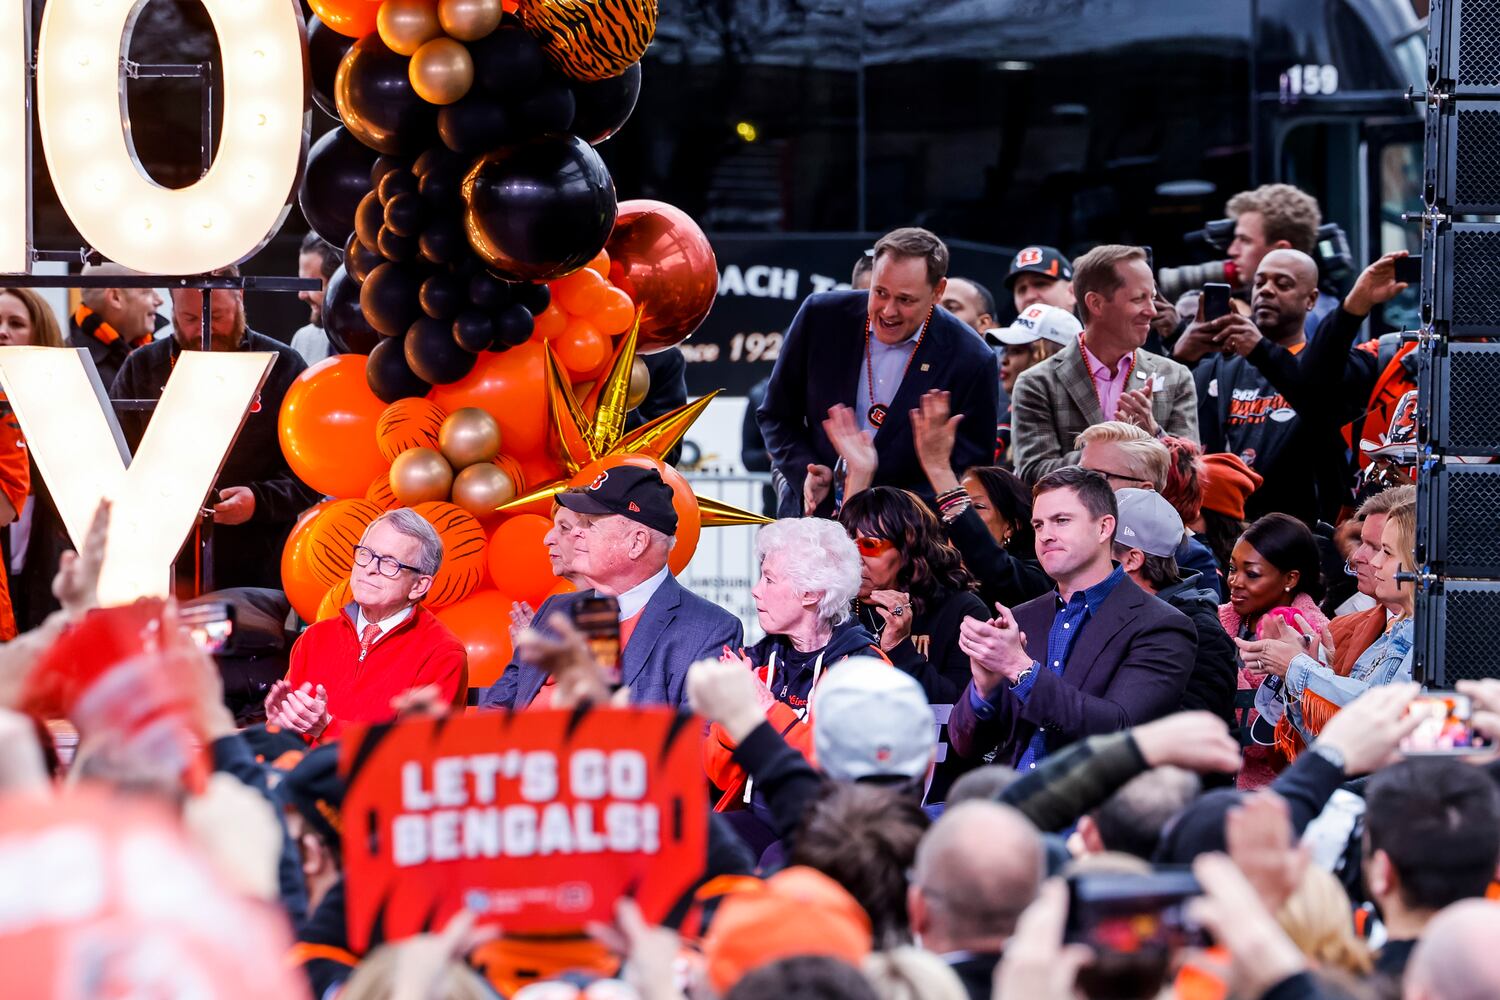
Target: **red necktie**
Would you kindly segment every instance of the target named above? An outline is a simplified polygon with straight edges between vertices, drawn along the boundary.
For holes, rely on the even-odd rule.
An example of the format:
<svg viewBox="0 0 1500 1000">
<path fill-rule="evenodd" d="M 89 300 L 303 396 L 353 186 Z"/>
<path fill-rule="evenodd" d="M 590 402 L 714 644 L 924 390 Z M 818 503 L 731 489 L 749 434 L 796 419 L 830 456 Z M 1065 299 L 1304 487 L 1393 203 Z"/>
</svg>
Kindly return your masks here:
<svg viewBox="0 0 1500 1000">
<path fill-rule="evenodd" d="M 362 631 L 360 638 L 360 662 L 363 662 L 374 643 L 380 638 L 382 631 L 379 625 L 373 624 L 367 624 Z"/>
</svg>

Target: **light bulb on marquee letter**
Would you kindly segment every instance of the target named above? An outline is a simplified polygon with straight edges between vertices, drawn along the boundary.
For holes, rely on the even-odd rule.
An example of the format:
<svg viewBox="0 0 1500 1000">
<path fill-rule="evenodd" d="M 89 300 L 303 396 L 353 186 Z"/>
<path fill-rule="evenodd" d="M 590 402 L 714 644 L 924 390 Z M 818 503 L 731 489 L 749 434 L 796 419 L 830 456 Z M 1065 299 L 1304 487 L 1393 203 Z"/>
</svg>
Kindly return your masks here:
<svg viewBox="0 0 1500 1000">
<path fill-rule="evenodd" d="M 141 166 L 126 125 L 125 87 L 120 74 L 121 53 L 126 50 L 141 0 L 49 0 L 44 10 L 39 38 L 36 83 L 40 130 L 53 182 L 61 203 L 85 240 L 108 259 L 144 273 L 193 274 L 244 261 L 277 231 L 289 208 L 307 149 L 309 120 L 305 28 L 298 0 L 201 0 L 212 20 L 222 57 L 223 125 L 217 154 L 207 175 L 187 188 L 172 190 L 152 181 Z M 12 270 L 7 245 L 0 242 L 0 269 Z M 0 0 L 6 6 L 20 8 L 18 0 Z"/>
<path fill-rule="evenodd" d="M 114 503 L 99 589 L 100 604 L 111 605 L 170 593 L 171 566 L 195 522 L 276 355 L 264 352 L 183 352 L 175 365 L 133 460 L 88 351 L 40 347 L 0 347 L 0 383 L 18 418 L 30 451 L 75 545 L 82 544 L 99 501 L 108 496 Z"/>
</svg>

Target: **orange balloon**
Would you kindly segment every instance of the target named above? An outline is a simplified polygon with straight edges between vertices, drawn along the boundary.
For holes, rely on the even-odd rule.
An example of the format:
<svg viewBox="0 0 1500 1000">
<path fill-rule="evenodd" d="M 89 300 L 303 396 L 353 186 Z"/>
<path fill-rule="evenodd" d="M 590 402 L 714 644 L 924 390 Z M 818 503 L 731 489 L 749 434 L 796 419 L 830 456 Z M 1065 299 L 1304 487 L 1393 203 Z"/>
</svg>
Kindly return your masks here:
<svg viewBox="0 0 1500 1000">
<path fill-rule="evenodd" d="M 424 398 L 409 397 L 398 400 L 383 411 L 376 424 L 376 441 L 378 449 L 388 462 L 393 461 L 401 452 L 418 447 L 426 447 L 437 451 L 439 430 L 447 414 L 435 404 Z"/>
<path fill-rule="evenodd" d="M 281 562 L 281 578 L 283 587 L 293 608 L 304 621 L 314 621 L 320 603 L 328 588 L 314 577 L 308 563 L 310 548 L 310 528 L 319 516 L 333 501 L 323 501 L 302 513 L 294 524 L 283 550 Z"/>
<path fill-rule="evenodd" d="M 488 554 L 490 578 L 496 587 L 537 607 L 559 581 L 553 574 L 543 538 L 553 525 L 549 518 L 533 514 L 517 514 L 500 523 L 490 539 Z"/>
<path fill-rule="evenodd" d="M 350 584 L 347 579 L 328 589 L 318 608 L 316 620 L 321 621 L 334 617 L 353 600 Z"/>
<path fill-rule="evenodd" d="M 307 485 L 324 494 L 336 497 L 362 497 L 371 480 L 390 465 L 376 446 L 375 426 L 386 406 L 370 391 L 365 374 L 367 359 L 364 355 L 336 355 L 309 368 L 296 378 L 284 397 L 279 416 L 279 437 L 282 450 L 293 472 Z"/>
<path fill-rule="evenodd" d="M 528 482 L 540 482 L 527 462 L 537 456 L 545 457 L 547 446 L 547 415 L 546 374 L 543 346 L 538 338 L 533 339 L 504 353 L 482 352 L 474 371 L 458 382 L 433 388 L 430 398 L 449 413 L 466 406 L 476 406 L 489 412 L 500 424 L 504 453 L 522 464 Z"/>
<path fill-rule="evenodd" d="M 676 543 L 669 557 L 669 567 L 674 574 L 680 574 L 687 566 L 696 550 L 701 530 L 701 520 L 696 497 L 689 483 L 675 468 L 643 455 L 628 454 L 606 456 L 584 466 L 570 479 L 570 487 L 586 487 L 602 472 L 623 465 L 632 465 L 644 468 L 655 468 L 673 492 L 673 505 L 678 517 Z"/>
<path fill-rule="evenodd" d="M 565 311 L 575 316 L 586 316 L 594 312 L 609 286 L 605 278 L 590 267 L 585 267 L 551 283 L 553 301 Z"/>
<path fill-rule="evenodd" d="M 387 511 L 396 509 L 403 506 L 392 490 L 388 473 L 382 473 L 372 481 L 365 494 L 365 499 Z"/>
<path fill-rule="evenodd" d="M 683 342 L 699 326 L 715 302 L 718 279 L 717 261 L 708 239 L 690 216 L 667 203 L 646 199 L 619 202 L 616 223 L 606 247 L 611 257 L 611 280 L 644 309 L 638 337 L 638 351 L 643 354 L 654 354 Z"/>
<path fill-rule="evenodd" d="M 428 502 L 412 508 L 432 525 L 444 544 L 443 562 L 424 601 L 431 609 L 441 608 L 464 599 L 476 590 L 485 576 L 487 539 L 478 520 L 458 506 L 447 502 Z"/>
<path fill-rule="evenodd" d="M 574 382 L 592 380 L 601 375 L 611 360 L 611 345 L 609 339 L 585 318 L 576 317 L 571 319 L 567 328 L 553 343 L 553 349 L 559 361 L 572 376 Z"/>
<path fill-rule="evenodd" d="M 372 521 L 384 512 L 376 503 L 362 499 L 340 499 L 332 502 L 320 514 L 309 531 L 308 567 L 314 578 L 327 587 L 335 586 L 341 581 L 347 581 L 353 566 L 353 550 Z"/>
<path fill-rule="evenodd" d="M 500 678 L 511 658 L 512 653 L 508 619 L 515 599 L 497 590 L 488 588 L 476 591 L 467 597 L 436 612 L 438 617 L 465 645 L 467 652 L 468 683 L 470 687 L 488 687 Z"/>
<path fill-rule="evenodd" d="M 599 331 L 609 337 L 619 336 L 629 330 L 635 318 L 635 305 L 625 292 L 612 286 L 605 290 L 601 303 L 589 317 Z"/>
<path fill-rule="evenodd" d="M 599 273 L 601 277 L 608 277 L 610 266 L 610 258 L 607 250 L 601 250 L 586 266 L 586 267 Z"/>
<path fill-rule="evenodd" d="M 566 328 L 569 318 L 568 314 L 560 308 L 558 304 L 554 302 L 547 307 L 544 311 L 534 317 L 534 340 L 550 340 L 561 334 Z"/>
<path fill-rule="evenodd" d="M 376 18 L 380 5 L 379 0 L 309 0 L 309 5 L 322 22 L 335 32 L 358 39 L 376 30 Z"/>
</svg>

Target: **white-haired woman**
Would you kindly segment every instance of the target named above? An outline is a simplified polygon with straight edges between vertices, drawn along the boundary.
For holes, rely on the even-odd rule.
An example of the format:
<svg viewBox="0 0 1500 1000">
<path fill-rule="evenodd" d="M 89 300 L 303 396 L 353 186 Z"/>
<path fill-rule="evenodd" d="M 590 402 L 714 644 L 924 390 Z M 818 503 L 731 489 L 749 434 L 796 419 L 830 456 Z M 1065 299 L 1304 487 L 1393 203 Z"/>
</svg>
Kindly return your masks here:
<svg viewBox="0 0 1500 1000">
<path fill-rule="evenodd" d="M 861 560 L 857 547 L 839 523 L 819 518 L 788 518 L 765 526 L 756 538 L 761 573 L 751 592 L 765 638 L 747 649 L 725 652 L 726 657 L 740 660 L 757 675 L 767 720 L 793 746 L 811 756 L 812 738 L 808 708 L 814 688 L 826 671 L 850 656 L 874 656 L 885 660 L 875 637 L 851 615 L 851 605 L 861 586 Z M 705 768 L 711 780 L 726 793 L 718 808 L 731 809 L 746 802 L 745 774 L 731 758 L 736 745 L 719 726 L 713 726 L 704 747 Z"/>
</svg>

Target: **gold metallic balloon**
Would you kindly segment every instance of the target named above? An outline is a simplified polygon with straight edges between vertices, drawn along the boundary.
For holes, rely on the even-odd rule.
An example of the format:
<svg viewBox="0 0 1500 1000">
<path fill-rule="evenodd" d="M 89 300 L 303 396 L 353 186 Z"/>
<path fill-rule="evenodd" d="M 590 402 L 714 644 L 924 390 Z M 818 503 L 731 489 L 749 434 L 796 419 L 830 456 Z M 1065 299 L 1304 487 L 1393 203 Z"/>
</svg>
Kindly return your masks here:
<svg viewBox="0 0 1500 1000">
<path fill-rule="evenodd" d="M 439 0 L 438 15 L 442 29 L 451 37 L 464 41 L 473 41 L 489 35 L 499 26 L 503 13 L 502 0 Z"/>
<path fill-rule="evenodd" d="M 455 469 L 463 469 L 474 465 L 493 461 L 501 449 L 501 432 L 499 424 L 489 412 L 477 407 L 466 407 L 454 411 L 444 421 L 439 432 L 439 446 L 443 455 Z"/>
<path fill-rule="evenodd" d="M 445 105 L 454 103 L 469 92 L 474 80 L 474 65 L 470 53 L 463 44 L 450 38 L 436 38 L 422 45 L 412 57 L 409 66 L 409 79 L 418 96 L 430 104 Z"/>
<path fill-rule="evenodd" d="M 381 39 L 390 49 L 404 56 L 412 56 L 427 42 L 440 36 L 442 32 L 439 22 L 435 0 L 384 0 L 376 16 L 377 30 Z"/>
<path fill-rule="evenodd" d="M 644 358 L 636 357 L 632 365 L 626 405 L 627 410 L 635 410 L 645 400 L 650 388 L 650 373 Z"/>
<path fill-rule="evenodd" d="M 493 463 L 483 463 L 469 466 L 461 471 L 454 480 L 452 490 L 452 501 L 470 513 L 479 516 L 493 513 L 499 506 L 512 500 L 516 494 L 516 484 L 501 467 Z"/>
<path fill-rule="evenodd" d="M 405 505 L 410 507 L 425 502 L 447 500 L 453 483 L 453 470 L 441 454 L 429 448 L 419 447 L 402 452 L 391 464 L 390 479 L 393 493 Z"/>
</svg>

